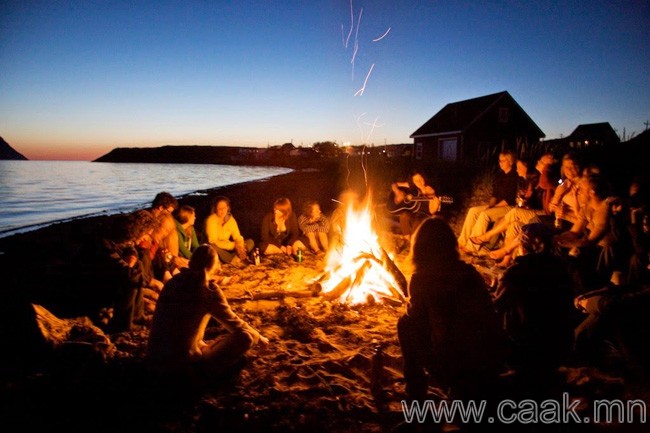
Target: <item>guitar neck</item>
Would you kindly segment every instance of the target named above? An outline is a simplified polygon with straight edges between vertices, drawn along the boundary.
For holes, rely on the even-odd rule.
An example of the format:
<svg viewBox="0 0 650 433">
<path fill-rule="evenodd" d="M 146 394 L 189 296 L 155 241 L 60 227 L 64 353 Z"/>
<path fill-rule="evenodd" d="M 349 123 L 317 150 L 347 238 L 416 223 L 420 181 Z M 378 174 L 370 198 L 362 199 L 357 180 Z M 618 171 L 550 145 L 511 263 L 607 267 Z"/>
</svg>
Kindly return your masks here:
<svg viewBox="0 0 650 433">
<path fill-rule="evenodd" d="M 419 196 L 415 196 L 417 197 L 413 197 L 408 200 L 410 202 L 416 202 L 435 201 L 437 200 L 443 203 L 444 203 L 448 204 L 453 203 L 453 198 L 445 196 L 437 196 L 429 197 Z"/>
</svg>

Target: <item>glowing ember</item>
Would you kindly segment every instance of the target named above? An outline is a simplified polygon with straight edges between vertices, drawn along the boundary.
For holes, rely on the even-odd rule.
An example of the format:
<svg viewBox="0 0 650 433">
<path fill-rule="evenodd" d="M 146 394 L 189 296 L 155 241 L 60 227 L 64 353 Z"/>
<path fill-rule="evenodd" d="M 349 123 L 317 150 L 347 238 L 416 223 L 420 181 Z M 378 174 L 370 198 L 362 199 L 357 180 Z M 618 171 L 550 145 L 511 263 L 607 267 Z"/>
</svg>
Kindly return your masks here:
<svg viewBox="0 0 650 433">
<path fill-rule="evenodd" d="M 346 220 L 342 243 L 338 248 L 330 253 L 323 275 L 320 281 L 324 297 L 348 303 L 361 303 L 369 301 L 380 301 L 388 299 L 403 301 L 404 297 L 400 291 L 404 289 L 404 278 L 384 249 L 380 246 L 377 234 L 373 228 L 371 200 L 367 199 L 360 209 L 356 209 L 352 206 L 348 206 L 346 213 Z"/>
</svg>

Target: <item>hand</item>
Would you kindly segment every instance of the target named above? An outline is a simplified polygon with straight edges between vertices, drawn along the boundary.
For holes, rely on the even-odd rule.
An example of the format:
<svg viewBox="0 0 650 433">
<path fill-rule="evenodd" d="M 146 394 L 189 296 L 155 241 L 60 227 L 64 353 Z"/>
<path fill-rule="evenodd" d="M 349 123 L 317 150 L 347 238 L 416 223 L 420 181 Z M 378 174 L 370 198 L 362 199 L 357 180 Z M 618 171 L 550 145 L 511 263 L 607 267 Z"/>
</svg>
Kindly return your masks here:
<svg viewBox="0 0 650 433">
<path fill-rule="evenodd" d="M 235 250 L 238 257 L 242 260 L 244 260 L 247 256 L 247 254 L 243 241 L 241 242 L 236 242 L 235 245 Z"/>
<path fill-rule="evenodd" d="M 125 259 L 126 262 L 129 268 L 130 268 L 134 267 L 138 260 L 138 257 L 134 255 L 128 255 Z"/>
<path fill-rule="evenodd" d="M 270 342 L 268 338 L 260 334 L 258 341 L 258 343 L 265 347 L 268 346 L 269 346 Z"/>
</svg>

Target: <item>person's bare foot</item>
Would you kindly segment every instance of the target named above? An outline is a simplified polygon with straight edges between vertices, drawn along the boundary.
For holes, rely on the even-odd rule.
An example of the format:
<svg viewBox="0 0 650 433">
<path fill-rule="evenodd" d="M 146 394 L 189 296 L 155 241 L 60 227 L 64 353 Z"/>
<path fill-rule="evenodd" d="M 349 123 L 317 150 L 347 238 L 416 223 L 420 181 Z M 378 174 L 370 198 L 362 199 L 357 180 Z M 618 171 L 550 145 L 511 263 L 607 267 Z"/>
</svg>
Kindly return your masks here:
<svg viewBox="0 0 650 433">
<path fill-rule="evenodd" d="M 487 255 L 492 259 L 497 260 L 502 259 L 507 256 L 507 254 L 505 250 L 501 249 L 497 249 L 497 250 L 492 251 Z"/>
<path fill-rule="evenodd" d="M 509 267 L 512 262 L 512 256 L 508 254 L 509 255 L 504 256 L 502 260 L 499 262 L 498 262 L 496 266 L 501 268 L 505 268 Z"/>
<path fill-rule="evenodd" d="M 469 238 L 470 242 L 478 246 L 481 246 L 489 241 L 489 239 L 484 239 L 484 236 L 475 236 Z"/>
</svg>

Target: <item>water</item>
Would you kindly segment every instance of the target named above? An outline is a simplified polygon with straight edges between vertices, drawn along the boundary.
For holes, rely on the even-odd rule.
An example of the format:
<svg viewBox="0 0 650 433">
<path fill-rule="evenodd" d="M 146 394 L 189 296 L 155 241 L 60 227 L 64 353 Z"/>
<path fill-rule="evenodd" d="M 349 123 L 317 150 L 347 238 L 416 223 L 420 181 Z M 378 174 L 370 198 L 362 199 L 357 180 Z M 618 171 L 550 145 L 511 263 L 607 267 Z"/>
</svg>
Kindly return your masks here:
<svg viewBox="0 0 650 433">
<path fill-rule="evenodd" d="M 36 229 L 57 222 L 85 216 L 126 212 L 149 206 L 155 195 L 161 191 L 167 191 L 176 197 L 201 190 L 261 179 L 290 172 L 289 168 L 216 165 L 204 164 L 150 164 L 128 163 L 100 163 L 81 161 L 0 161 L 0 237 Z"/>
</svg>

